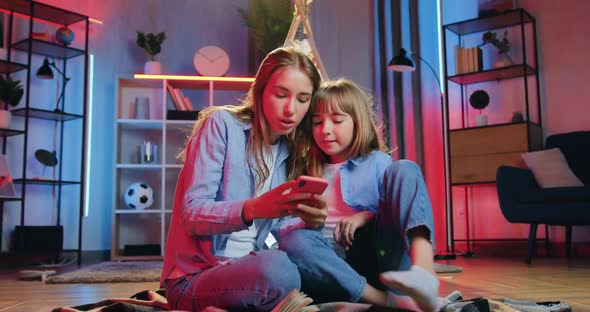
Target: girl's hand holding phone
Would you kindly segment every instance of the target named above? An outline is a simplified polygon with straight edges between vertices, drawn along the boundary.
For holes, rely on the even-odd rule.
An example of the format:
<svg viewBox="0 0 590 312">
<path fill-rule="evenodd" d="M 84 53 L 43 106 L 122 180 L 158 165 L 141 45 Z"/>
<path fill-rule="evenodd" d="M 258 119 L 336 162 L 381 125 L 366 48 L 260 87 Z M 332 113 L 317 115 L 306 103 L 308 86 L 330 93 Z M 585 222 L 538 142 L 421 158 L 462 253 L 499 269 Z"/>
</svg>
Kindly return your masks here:
<svg viewBox="0 0 590 312">
<path fill-rule="evenodd" d="M 301 218 L 306 223 L 306 228 L 313 229 L 317 229 L 323 226 L 328 213 L 326 198 L 321 195 L 325 190 L 328 185 L 328 181 L 321 178 L 306 176 L 300 176 L 295 181 L 295 185 L 291 191 L 292 194 L 309 194 L 311 197 L 299 203 L 295 209 L 289 211 L 291 215 Z"/>
<path fill-rule="evenodd" d="M 323 227 L 326 218 L 328 214 L 328 209 L 327 202 L 324 196 L 316 194 L 311 194 L 311 198 L 309 198 L 301 202 L 293 209 L 289 210 L 289 213 L 294 216 L 301 218 L 306 224 L 306 228 L 311 229 L 318 229 Z"/>
<path fill-rule="evenodd" d="M 323 196 L 314 194 L 308 190 L 320 191 L 315 183 L 302 183 L 299 179 L 286 182 L 253 199 L 249 199 L 244 202 L 242 213 L 242 218 L 245 224 L 251 224 L 252 220 L 257 219 L 270 219 L 283 217 L 289 215 L 299 216 L 306 224 L 306 228 L 318 228 L 322 226 L 327 215 L 327 205 L 326 200 Z M 305 189 L 309 192 L 300 192 Z"/>
</svg>

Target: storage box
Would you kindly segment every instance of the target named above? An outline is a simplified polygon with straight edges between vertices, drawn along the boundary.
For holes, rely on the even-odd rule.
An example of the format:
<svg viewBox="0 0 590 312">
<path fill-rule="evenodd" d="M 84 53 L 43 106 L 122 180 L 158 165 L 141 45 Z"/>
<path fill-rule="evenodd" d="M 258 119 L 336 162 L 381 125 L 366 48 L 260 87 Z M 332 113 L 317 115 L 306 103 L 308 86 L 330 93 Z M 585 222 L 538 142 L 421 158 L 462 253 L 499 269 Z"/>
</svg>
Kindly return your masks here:
<svg viewBox="0 0 590 312">
<path fill-rule="evenodd" d="M 186 111 L 172 110 L 168 110 L 167 113 L 166 119 L 169 120 L 196 120 L 198 116 L 199 112 L 200 111 Z"/>
<path fill-rule="evenodd" d="M 31 253 L 60 252 L 63 248 L 63 226 L 16 226 L 14 234 L 14 250 L 19 253 Z"/>
<path fill-rule="evenodd" d="M 126 245 L 124 246 L 123 255 L 126 256 L 159 256 L 161 253 L 161 249 L 160 244 L 144 244 L 142 245 Z"/>
</svg>

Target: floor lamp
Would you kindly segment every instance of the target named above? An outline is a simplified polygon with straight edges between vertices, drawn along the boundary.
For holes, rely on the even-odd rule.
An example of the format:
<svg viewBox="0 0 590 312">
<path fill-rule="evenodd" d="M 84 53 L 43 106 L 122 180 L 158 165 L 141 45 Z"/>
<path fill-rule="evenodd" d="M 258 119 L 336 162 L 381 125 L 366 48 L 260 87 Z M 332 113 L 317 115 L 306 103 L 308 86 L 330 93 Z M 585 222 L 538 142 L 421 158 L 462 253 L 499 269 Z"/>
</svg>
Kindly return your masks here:
<svg viewBox="0 0 590 312">
<path fill-rule="evenodd" d="M 417 54 L 411 51 L 407 51 L 402 48 L 399 52 L 388 64 L 388 69 L 398 72 L 410 72 L 416 70 L 416 65 L 412 58 L 412 55 L 416 57 L 427 65 L 434 75 L 438 83 L 441 105 L 441 112 L 443 112 L 443 143 L 444 165 L 445 193 L 445 205 L 446 225 L 447 247 L 446 254 L 437 254 L 434 259 L 455 259 L 456 257 L 454 251 L 454 242 L 452 226 L 452 216 L 451 205 L 449 168 L 448 145 L 448 130 L 447 119 L 444 113 L 445 109 L 444 101 L 445 99 L 442 89 L 441 81 L 432 66 Z"/>
</svg>

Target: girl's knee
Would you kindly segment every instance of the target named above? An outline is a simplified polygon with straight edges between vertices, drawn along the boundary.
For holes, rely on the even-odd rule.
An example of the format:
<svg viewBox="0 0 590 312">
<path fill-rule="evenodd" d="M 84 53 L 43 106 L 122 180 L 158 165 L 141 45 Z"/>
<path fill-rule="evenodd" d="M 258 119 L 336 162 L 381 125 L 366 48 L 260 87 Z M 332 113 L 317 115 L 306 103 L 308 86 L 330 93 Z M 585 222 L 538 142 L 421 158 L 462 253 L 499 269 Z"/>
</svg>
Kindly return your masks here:
<svg viewBox="0 0 590 312">
<path fill-rule="evenodd" d="M 305 229 L 295 229 L 281 234 L 279 240 L 279 249 L 291 254 L 293 253 L 304 252 L 302 246 L 311 246 L 316 238 L 314 236 L 318 233 L 315 233 L 316 231 Z"/>
<path fill-rule="evenodd" d="M 300 277 L 297 266 L 291 261 L 285 252 L 278 250 L 269 250 L 264 253 L 266 255 L 258 262 L 258 267 L 257 269 L 260 275 L 260 281 L 268 285 L 272 289 L 277 289 L 290 290 L 301 287 Z"/>
<path fill-rule="evenodd" d="M 395 161 L 386 169 L 385 176 L 386 179 L 391 179 L 400 181 L 413 180 L 418 180 L 423 179 L 421 170 L 419 166 L 415 162 L 408 160 L 398 160 L 400 161 Z"/>
</svg>

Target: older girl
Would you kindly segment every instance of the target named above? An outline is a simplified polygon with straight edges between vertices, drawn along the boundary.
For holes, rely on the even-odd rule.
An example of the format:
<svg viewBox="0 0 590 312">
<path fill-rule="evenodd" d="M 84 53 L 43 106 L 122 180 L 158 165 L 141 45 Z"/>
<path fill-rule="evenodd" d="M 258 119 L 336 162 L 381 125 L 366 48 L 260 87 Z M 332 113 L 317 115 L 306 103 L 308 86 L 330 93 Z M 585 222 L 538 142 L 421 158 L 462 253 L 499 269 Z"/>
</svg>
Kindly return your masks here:
<svg viewBox="0 0 590 312">
<path fill-rule="evenodd" d="M 291 214 L 301 218 L 309 229 L 322 226 L 327 213 L 325 199 L 318 195 L 285 193 L 295 183 L 290 180 L 298 176 L 303 170 L 302 156 L 311 143 L 311 134 L 305 134 L 300 124 L 307 118 L 312 96 L 319 86 L 320 76 L 311 60 L 299 51 L 288 48 L 280 48 L 269 53 L 260 66 L 254 82 L 241 106 L 214 107 L 202 113 L 187 143 L 184 165 L 180 172 L 176 188 L 172 217 L 161 278 L 171 309 L 199 311 L 209 306 L 231 310 L 270 310 L 293 289 L 300 287 L 300 278 L 296 267 L 282 251 L 269 250 L 265 243 L 269 233 L 278 227 L 278 218 Z"/>
</svg>

